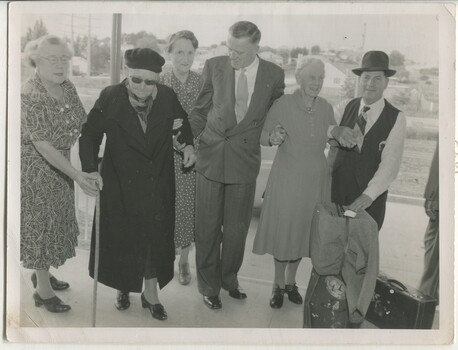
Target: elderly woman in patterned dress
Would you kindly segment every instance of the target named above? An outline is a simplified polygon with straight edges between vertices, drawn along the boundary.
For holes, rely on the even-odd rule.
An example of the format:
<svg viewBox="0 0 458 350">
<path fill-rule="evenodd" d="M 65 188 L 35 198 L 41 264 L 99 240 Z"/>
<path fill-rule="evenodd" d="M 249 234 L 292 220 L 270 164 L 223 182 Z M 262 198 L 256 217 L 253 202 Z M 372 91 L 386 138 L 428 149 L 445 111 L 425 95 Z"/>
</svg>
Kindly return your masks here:
<svg viewBox="0 0 458 350">
<path fill-rule="evenodd" d="M 95 182 L 96 177 L 77 170 L 70 163 L 70 149 L 77 139 L 86 116 L 84 109 L 73 84 L 67 79 L 71 53 L 63 40 L 56 36 L 48 35 L 28 43 L 25 49 L 25 54 L 29 64 L 35 68 L 35 74 L 24 84 L 21 94 L 21 220 L 20 253 L 23 267 L 35 270 L 32 276 L 32 282 L 36 290 L 33 296 L 36 306 L 44 306 L 49 312 L 64 312 L 72 309 L 55 295 L 54 291 L 68 288 L 70 284 L 58 280 L 49 273 L 49 268 L 62 266 L 67 259 L 75 256 L 75 247 L 77 243 L 78 228 L 75 214 L 73 186 L 75 181 L 88 195 L 96 195 L 97 189 Z"/>
<path fill-rule="evenodd" d="M 191 277 L 188 260 L 189 251 L 194 238 L 195 184 L 195 173 L 193 168 L 184 168 L 182 164 L 182 156 L 179 145 L 175 150 L 174 155 L 176 187 L 175 246 L 178 254 L 181 251 L 178 267 L 179 267 L 179 276 L 178 280 L 180 284 L 185 285 L 190 283 Z M 168 40 L 167 51 L 172 64 L 172 70 L 161 75 L 160 82 L 172 88 L 177 95 L 180 103 L 183 108 L 188 114 L 193 107 L 201 86 L 201 79 L 200 75 L 190 70 L 193 63 L 196 50 L 198 46 L 198 41 L 193 33 L 187 30 L 183 30 L 175 33 L 170 36 Z M 175 129 L 180 128 L 180 124 L 175 124 Z"/>
</svg>

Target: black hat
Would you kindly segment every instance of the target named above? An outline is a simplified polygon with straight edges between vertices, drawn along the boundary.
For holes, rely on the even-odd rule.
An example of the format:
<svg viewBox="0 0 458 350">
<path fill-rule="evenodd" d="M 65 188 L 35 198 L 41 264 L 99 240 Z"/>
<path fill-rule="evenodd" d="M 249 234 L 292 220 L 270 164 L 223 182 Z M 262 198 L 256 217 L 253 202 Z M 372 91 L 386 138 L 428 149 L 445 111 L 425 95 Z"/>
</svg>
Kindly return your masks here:
<svg viewBox="0 0 458 350">
<path fill-rule="evenodd" d="M 138 69 L 143 69 L 151 71 L 156 73 L 160 73 L 165 62 L 164 58 L 154 50 L 147 48 L 137 48 L 133 49 L 129 49 L 125 51 L 125 63 L 129 68 Z"/>
<path fill-rule="evenodd" d="M 362 61 L 361 68 L 353 69 L 353 73 L 359 76 L 365 71 L 384 71 L 386 76 L 389 77 L 395 74 L 396 70 L 389 69 L 389 57 L 385 52 L 381 51 L 368 51 L 363 57 Z"/>
</svg>

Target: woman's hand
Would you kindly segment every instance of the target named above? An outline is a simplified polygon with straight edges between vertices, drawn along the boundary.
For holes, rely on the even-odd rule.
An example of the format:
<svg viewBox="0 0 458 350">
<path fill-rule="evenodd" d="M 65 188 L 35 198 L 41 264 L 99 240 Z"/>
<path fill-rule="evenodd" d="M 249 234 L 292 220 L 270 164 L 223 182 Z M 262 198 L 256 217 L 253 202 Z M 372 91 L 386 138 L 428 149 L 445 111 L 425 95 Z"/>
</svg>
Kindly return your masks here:
<svg viewBox="0 0 458 350">
<path fill-rule="evenodd" d="M 178 142 L 178 138 L 181 134 L 181 131 L 180 131 L 175 135 L 173 135 L 173 146 L 177 151 L 181 151 L 186 147 L 186 143 L 179 144 L 181 143 Z"/>
<path fill-rule="evenodd" d="M 97 196 L 98 192 L 103 189 L 103 182 L 102 178 L 98 172 L 88 173 L 78 171 L 74 179 L 80 187 L 84 192 L 86 194 L 93 197 Z"/>
<path fill-rule="evenodd" d="M 190 167 L 195 164 L 197 158 L 195 153 L 194 148 L 192 145 L 188 145 L 183 148 L 183 166 L 186 167 Z"/>
<path fill-rule="evenodd" d="M 277 124 L 273 130 L 269 133 L 269 141 L 272 146 L 281 145 L 284 141 L 286 137 L 287 134 L 284 128 L 279 124 Z"/>
<path fill-rule="evenodd" d="M 357 143 L 357 139 L 353 129 L 350 128 L 345 126 L 337 126 L 332 130 L 331 134 L 336 141 L 342 146 L 347 148 L 351 148 L 355 146 Z"/>
</svg>

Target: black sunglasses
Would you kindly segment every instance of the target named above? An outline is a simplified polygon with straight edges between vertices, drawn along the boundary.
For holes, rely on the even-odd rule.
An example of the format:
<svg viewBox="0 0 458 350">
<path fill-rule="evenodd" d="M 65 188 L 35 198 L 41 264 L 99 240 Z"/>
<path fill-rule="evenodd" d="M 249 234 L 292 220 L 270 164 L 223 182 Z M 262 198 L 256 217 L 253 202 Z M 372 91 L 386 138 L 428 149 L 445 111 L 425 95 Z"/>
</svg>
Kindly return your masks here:
<svg viewBox="0 0 458 350">
<path fill-rule="evenodd" d="M 158 84 L 156 80 L 151 80 L 139 78 L 140 77 L 131 76 L 131 81 L 136 84 L 141 84 L 143 81 L 146 85 L 151 86 Z"/>
</svg>

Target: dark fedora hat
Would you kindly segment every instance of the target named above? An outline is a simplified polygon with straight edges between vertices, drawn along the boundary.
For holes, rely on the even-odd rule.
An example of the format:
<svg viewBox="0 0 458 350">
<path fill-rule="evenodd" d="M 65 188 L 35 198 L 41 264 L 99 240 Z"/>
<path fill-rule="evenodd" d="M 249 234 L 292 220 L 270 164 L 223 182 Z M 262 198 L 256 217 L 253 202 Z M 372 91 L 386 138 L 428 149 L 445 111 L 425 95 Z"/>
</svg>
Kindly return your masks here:
<svg viewBox="0 0 458 350">
<path fill-rule="evenodd" d="M 365 71 L 384 71 L 386 76 L 389 77 L 395 74 L 396 70 L 389 69 L 389 57 L 385 52 L 381 51 L 369 51 L 364 54 L 362 61 L 361 68 L 353 69 L 353 73 L 359 76 Z"/>
<path fill-rule="evenodd" d="M 137 48 L 126 50 L 124 55 L 125 61 L 126 66 L 130 68 L 137 69 L 143 69 L 151 71 L 156 73 L 160 73 L 165 62 L 164 58 L 154 50 L 147 48 Z"/>
</svg>

